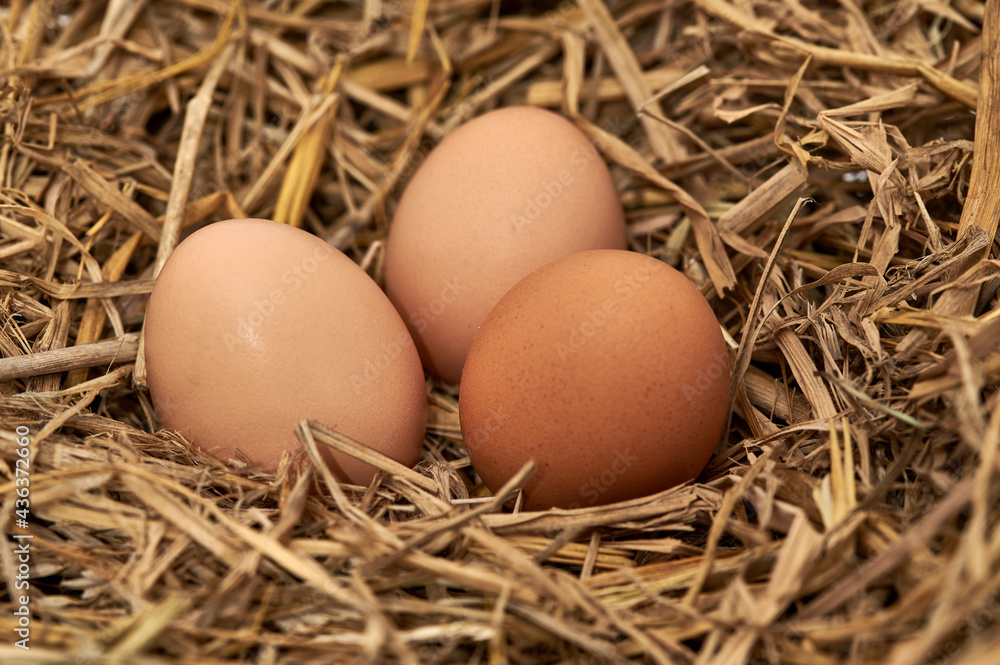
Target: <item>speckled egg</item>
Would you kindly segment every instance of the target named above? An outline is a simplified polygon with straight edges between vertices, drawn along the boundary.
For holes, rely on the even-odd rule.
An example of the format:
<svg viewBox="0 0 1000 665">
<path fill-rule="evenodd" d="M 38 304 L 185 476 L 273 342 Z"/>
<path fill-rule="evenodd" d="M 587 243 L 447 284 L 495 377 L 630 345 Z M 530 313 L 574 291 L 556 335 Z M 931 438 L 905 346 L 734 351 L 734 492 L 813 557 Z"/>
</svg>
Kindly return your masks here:
<svg viewBox="0 0 1000 665">
<path fill-rule="evenodd" d="M 460 424 L 473 466 L 487 486 L 495 492 L 530 459 L 539 468 L 523 489 L 526 509 L 586 507 L 646 496 L 695 478 L 707 464 L 727 421 L 730 377 L 727 350 L 719 324 L 707 300 L 683 274 L 654 258 L 630 251 L 602 250 L 578 253 L 549 263 L 518 282 L 494 307 L 481 326 L 468 355 L 460 387 Z"/>
</svg>

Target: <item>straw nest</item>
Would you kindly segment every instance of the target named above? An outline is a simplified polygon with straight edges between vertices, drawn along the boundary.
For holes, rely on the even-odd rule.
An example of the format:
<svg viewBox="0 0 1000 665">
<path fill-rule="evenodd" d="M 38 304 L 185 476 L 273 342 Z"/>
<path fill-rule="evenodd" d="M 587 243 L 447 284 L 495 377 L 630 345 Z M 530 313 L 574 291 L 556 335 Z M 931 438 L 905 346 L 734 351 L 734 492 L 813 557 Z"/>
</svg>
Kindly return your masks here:
<svg viewBox="0 0 1000 665">
<path fill-rule="evenodd" d="M 1000 532 L 997 528 L 1000 342 L 994 238 L 1000 213 L 999 3 L 968 0 L 887 3 L 698 0 L 547 3 L 477 0 L 266 1 L 15 1 L 0 8 L 0 312 L 0 526 L 3 530 L 0 661 L 4 663 L 619 663 L 996 664 L 1000 650 Z M 154 272 L 183 235 L 212 220 L 253 215 L 302 225 L 344 250 L 379 280 L 384 233 L 403 184 L 430 147 L 466 119 L 514 103 L 558 109 L 593 137 L 610 165 L 626 209 L 632 246 L 683 269 L 706 293 L 729 337 L 734 390 L 732 428 L 698 482 L 626 504 L 522 514 L 479 492 L 462 445 L 454 389 L 431 382 L 429 431 L 423 461 L 414 471 L 373 459 L 384 471 L 370 488 L 340 485 L 308 461 L 326 444 L 364 456 L 351 442 L 313 423 L 299 425 L 303 455 L 272 476 L 193 453 L 177 435 L 159 429 L 146 394 L 139 336 Z M 30 533 L 30 592 L 18 591 L 21 542 Z M 17 471 L 22 432 L 28 432 L 29 476 Z M 30 477 L 30 512 L 16 503 L 20 477 Z M 30 651 L 17 646 L 19 621 L 30 624 Z M 28 594 L 29 619 L 17 616 L 23 594 Z"/>
</svg>

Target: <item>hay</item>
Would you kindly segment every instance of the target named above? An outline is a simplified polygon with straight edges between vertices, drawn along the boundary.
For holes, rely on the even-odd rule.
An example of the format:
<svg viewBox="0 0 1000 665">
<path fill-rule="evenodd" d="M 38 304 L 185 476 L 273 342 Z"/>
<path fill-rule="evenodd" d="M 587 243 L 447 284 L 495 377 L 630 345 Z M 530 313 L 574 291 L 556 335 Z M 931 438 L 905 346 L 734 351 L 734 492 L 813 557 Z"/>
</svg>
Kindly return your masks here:
<svg viewBox="0 0 1000 665">
<path fill-rule="evenodd" d="M 151 664 L 394 662 L 406 663 L 995 664 L 1000 656 L 1000 538 L 995 481 L 1000 443 L 1000 316 L 995 239 L 1000 211 L 999 2 L 839 3 L 713 0 L 560 4 L 484 0 L 315 2 L 16 0 L 0 9 L 0 313 L 0 529 L 11 535 L 1 548 L 0 663 Z M 593 137 L 610 163 L 627 212 L 632 247 L 682 268 L 708 295 L 728 336 L 734 373 L 732 429 L 698 482 L 628 503 L 569 511 L 520 512 L 480 489 L 462 447 L 454 390 L 433 382 L 427 447 L 416 471 L 400 467 L 311 422 L 296 430 L 309 460 L 326 444 L 369 460 L 384 470 L 370 488 L 338 485 L 324 468 L 293 462 L 271 475 L 215 462 L 158 428 L 146 394 L 139 336 L 154 275 L 180 237 L 205 222 L 236 216 L 278 217 L 327 238 L 379 279 L 384 233 L 403 184 L 433 144 L 466 119 L 491 108 L 522 102 L 560 110 Z M 30 542 L 30 652 L 17 647 L 19 545 Z M 18 433 L 30 432 L 30 527 L 17 526 Z"/>
</svg>

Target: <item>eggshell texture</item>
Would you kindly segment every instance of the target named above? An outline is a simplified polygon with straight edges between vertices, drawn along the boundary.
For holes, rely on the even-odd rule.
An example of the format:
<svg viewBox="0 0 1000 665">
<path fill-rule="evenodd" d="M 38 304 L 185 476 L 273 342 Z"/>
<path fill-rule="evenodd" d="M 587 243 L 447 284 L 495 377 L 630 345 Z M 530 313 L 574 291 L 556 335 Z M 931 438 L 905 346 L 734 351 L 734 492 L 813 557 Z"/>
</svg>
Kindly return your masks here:
<svg viewBox="0 0 1000 665">
<path fill-rule="evenodd" d="M 520 281 L 488 314 L 470 350 L 460 386 L 460 425 L 474 467 L 488 487 L 495 492 L 530 459 L 539 469 L 523 488 L 525 509 L 598 505 L 645 496 L 695 478 L 706 465 L 723 431 L 728 410 L 729 370 L 725 342 L 709 303 L 684 275 L 656 259 L 632 251 L 602 250 L 574 254 L 546 265 Z"/>
<path fill-rule="evenodd" d="M 385 289 L 411 330 L 426 368 L 449 382 L 456 383 L 478 326 L 503 294 L 529 272 L 553 260 L 578 251 L 603 248 L 624 248 L 626 239 L 624 217 L 614 184 L 603 160 L 590 140 L 567 119 L 546 110 L 529 107 L 509 107 L 482 115 L 455 130 L 429 154 L 404 191 L 389 231 L 385 261 Z"/>
<path fill-rule="evenodd" d="M 404 464 L 414 465 L 419 459 L 427 418 L 426 388 L 418 354 L 400 316 L 372 279 L 345 255 L 309 232 L 266 220 L 246 219 L 212 223 L 180 243 L 160 272 L 151 295 L 145 322 L 145 349 L 149 387 L 154 406 L 165 428 L 178 430 L 190 441 L 224 461 L 240 452 L 267 472 L 275 469 L 284 451 L 301 451 L 292 428 L 302 417 L 314 419 Z M 367 485 L 375 468 L 319 445 L 328 464 L 341 479 Z"/>
</svg>

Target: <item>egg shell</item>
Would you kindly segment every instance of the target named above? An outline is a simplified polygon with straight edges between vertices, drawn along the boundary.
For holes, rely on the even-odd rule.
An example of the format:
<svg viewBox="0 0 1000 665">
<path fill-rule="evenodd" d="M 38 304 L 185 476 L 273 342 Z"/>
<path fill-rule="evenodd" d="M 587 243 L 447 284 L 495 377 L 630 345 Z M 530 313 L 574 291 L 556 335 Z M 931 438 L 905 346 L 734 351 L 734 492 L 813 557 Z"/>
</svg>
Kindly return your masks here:
<svg viewBox="0 0 1000 665">
<path fill-rule="evenodd" d="M 268 220 L 244 219 L 213 223 L 181 241 L 158 275 L 147 309 L 144 342 L 149 388 L 155 409 L 164 427 L 180 431 L 187 439 L 223 461 L 241 454 L 265 471 L 275 471 L 283 452 L 302 450 L 292 429 L 301 418 L 311 418 L 410 467 L 419 460 L 427 418 L 426 386 L 418 354 L 401 318 L 375 282 L 346 255 L 308 232 Z M 374 467 L 320 445 L 325 460 L 340 479 L 364 485 L 372 481 Z"/>
<path fill-rule="evenodd" d="M 502 295 L 529 272 L 553 260 L 578 251 L 603 248 L 625 248 L 626 236 L 624 218 L 616 189 L 604 161 L 590 140 L 567 119 L 550 111 L 531 107 L 508 107 L 479 116 L 452 132 L 428 155 L 406 187 L 394 216 L 386 244 L 385 269 L 386 291 L 411 330 L 426 368 L 448 382 L 457 384 L 469 348 L 480 324 Z"/>
<path fill-rule="evenodd" d="M 469 353 L 460 387 L 460 426 L 473 465 L 487 487 L 495 492 L 530 459 L 536 462 L 537 472 L 524 486 L 525 509 L 584 507 L 643 497 L 695 478 L 703 470 L 722 434 L 728 413 L 729 373 L 727 350 L 719 325 L 707 300 L 683 274 L 652 257 L 629 251 L 599 250 L 574 254 L 548 264 L 521 280 L 496 305 L 483 323 Z"/>
</svg>

